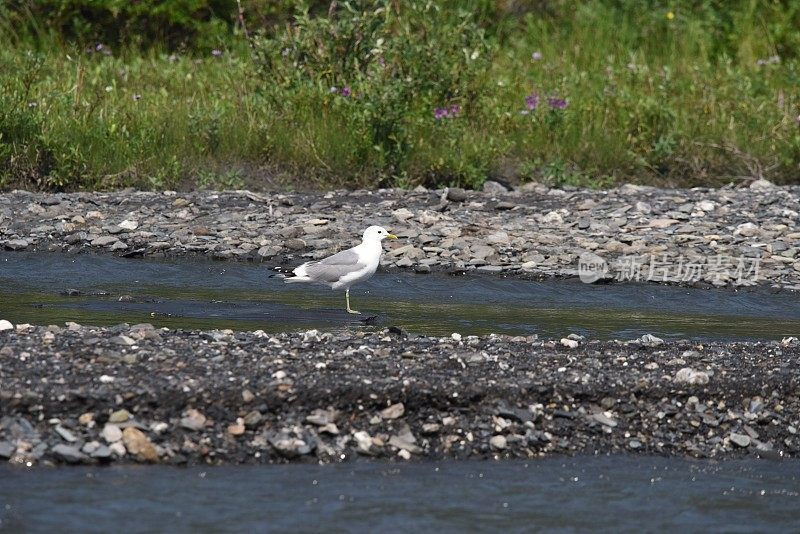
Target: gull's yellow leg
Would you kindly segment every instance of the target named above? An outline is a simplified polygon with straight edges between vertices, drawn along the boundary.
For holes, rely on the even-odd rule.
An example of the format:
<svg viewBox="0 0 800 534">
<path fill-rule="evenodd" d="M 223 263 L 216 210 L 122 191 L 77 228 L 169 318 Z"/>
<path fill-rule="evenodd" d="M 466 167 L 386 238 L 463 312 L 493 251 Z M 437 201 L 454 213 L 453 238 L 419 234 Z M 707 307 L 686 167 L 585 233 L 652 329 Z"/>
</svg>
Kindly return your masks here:
<svg viewBox="0 0 800 534">
<path fill-rule="evenodd" d="M 350 288 L 346 289 L 346 294 L 347 312 L 353 314 L 360 314 L 361 312 L 354 310 L 353 311 L 350 307 L 349 296 L 349 289 Z"/>
</svg>

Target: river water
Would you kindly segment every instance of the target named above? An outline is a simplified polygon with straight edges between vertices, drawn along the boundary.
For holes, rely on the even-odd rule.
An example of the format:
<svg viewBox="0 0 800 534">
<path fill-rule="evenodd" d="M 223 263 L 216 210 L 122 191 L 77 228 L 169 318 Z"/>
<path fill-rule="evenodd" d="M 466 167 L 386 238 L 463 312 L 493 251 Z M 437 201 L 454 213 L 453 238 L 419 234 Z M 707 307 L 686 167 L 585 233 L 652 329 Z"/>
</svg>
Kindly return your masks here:
<svg viewBox="0 0 800 534">
<path fill-rule="evenodd" d="M 670 339 L 779 339 L 800 333 L 800 298 L 794 293 L 764 288 L 741 290 L 707 290 L 645 284 L 588 285 L 572 280 L 537 282 L 491 276 L 459 276 L 380 273 L 351 291 L 352 306 L 365 314 L 357 317 L 344 312 L 344 293 L 322 287 L 283 283 L 280 278 L 269 278 L 270 271 L 264 265 L 193 260 L 163 261 L 118 258 L 107 256 L 36 253 L 0 253 L 0 318 L 23 323 L 63 325 L 67 320 L 90 325 L 149 322 L 157 326 L 204 329 L 225 328 L 274 332 L 313 329 L 334 330 L 396 326 L 414 334 L 431 335 L 503 333 L 557 338 L 574 333 L 597 339 L 632 339 L 647 333 Z"/>
<path fill-rule="evenodd" d="M 297 465 L 246 467 L 177 468 L 124 466 L 103 468 L 79 467 L 44 469 L 0 468 L 0 530 L 40 532 L 133 532 L 398 531 L 493 531 L 512 532 L 551 531 L 572 532 L 595 531 L 630 532 L 678 531 L 693 532 L 800 532 L 800 461 L 697 461 L 676 459 L 611 456 L 542 459 L 537 461 L 476 461 L 398 464 L 359 462 L 337 465 Z"/>
<path fill-rule="evenodd" d="M 0 465 L 0 532 L 124 532 L 375 531 L 581 531 L 800 532 L 800 460 L 694 461 L 674 458 L 585 456 L 521 462 L 374 463 L 365 461 L 336 465 L 235 466 L 204 468 L 114 466 L 27 469 Z M 129 260 L 106 256 L 0 252 L 0 317 L 16 323 L 63 324 L 67 321 L 98 325 L 145 322 L 176 328 L 234 328 L 275 332 L 318 328 L 330 331 L 395 327 L 420 335 L 503 333 L 555 337 L 576 333 L 595 338 L 632 339 L 646 333 L 673 339 L 776 339 L 800 333 L 800 299 L 796 294 L 762 288 L 740 291 L 691 289 L 653 285 L 586 285 L 576 281 L 529 282 L 498 277 L 395 274 L 380 273 L 351 292 L 352 304 L 373 319 L 367 323 L 344 312 L 344 295 L 325 288 L 284 284 L 261 265 L 189 260 L 173 261 Z"/>
</svg>

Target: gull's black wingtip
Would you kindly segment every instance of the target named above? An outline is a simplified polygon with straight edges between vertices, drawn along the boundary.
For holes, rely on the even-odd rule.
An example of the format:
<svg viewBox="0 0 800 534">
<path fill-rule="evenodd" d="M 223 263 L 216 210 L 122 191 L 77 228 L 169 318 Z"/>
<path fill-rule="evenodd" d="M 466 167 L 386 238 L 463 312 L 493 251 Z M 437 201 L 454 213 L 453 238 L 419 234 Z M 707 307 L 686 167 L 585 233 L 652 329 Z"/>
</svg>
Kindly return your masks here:
<svg viewBox="0 0 800 534">
<path fill-rule="evenodd" d="M 280 266 L 275 266 L 270 269 L 276 272 L 268 276 L 268 278 L 287 278 L 287 275 L 293 275 L 293 270 L 291 269 Z"/>
</svg>

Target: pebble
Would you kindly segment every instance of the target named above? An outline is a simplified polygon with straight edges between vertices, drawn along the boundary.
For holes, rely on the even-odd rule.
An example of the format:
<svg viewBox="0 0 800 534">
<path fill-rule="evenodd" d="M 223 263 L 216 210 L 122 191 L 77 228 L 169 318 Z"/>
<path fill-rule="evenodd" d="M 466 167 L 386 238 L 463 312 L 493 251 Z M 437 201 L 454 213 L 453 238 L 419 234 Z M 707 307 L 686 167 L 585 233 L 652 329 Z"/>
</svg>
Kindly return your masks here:
<svg viewBox="0 0 800 534">
<path fill-rule="evenodd" d="M 0 238 L 0 246 L 10 249 L 42 248 L 75 251 L 92 248 L 105 253 L 131 252 L 142 256 L 196 254 L 219 259 L 266 262 L 270 266 L 294 267 L 301 261 L 334 253 L 344 245 L 355 243 L 367 223 L 383 224 L 407 239 L 412 248 L 383 258 L 383 265 L 422 273 L 455 269 L 524 277 L 575 277 L 578 257 L 592 250 L 612 267 L 606 275 L 620 278 L 619 260 L 636 257 L 646 265 L 653 259 L 677 266 L 693 258 L 739 258 L 756 249 L 762 260 L 757 273 L 703 273 L 695 279 L 681 281 L 666 270 L 642 273 L 651 281 L 677 281 L 682 284 L 705 283 L 735 287 L 752 283 L 767 283 L 789 288 L 800 287 L 799 237 L 793 225 L 800 210 L 800 186 L 779 186 L 757 179 L 749 187 L 677 190 L 624 186 L 606 190 L 552 189 L 540 184 L 523 184 L 513 192 L 500 182 L 488 181 L 481 192 L 452 187 L 435 193 L 426 189 L 401 190 L 268 193 L 241 191 L 177 193 L 173 196 L 130 190 L 98 194 L 81 192 L 60 194 L 58 203 L 48 204 L 52 195 L 15 191 L 0 194 L 0 213 L 14 222 L 13 233 Z M 274 207 L 270 215 L 261 209 L 266 203 Z"/>
<path fill-rule="evenodd" d="M 493 450 L 505 450 L 507 447 L 507 438 L 501 435 L 496 435 L 489 439 L 489 443 Z"/>
<path fill-rule="evenodd" d="M 7 441 L 0 441 L 0 458 L 9 459 L 13 456 L 16 451 L 16 447 L 11 443 Z"/>
<path fill-rule="evenodd" d="M 404 415 L 405 409 L 403 403 L 396 403 L 380 411 L 380 416 L 384 419 L 396 419 Z"/>
<path fill-rule="evenodd" d="M 0 418 L 0 456 L 33 463 L 158 462 L 194 465 L 299 461 L 342 462 L 361 454 L 375 459 L 426 458 L 533 458 L 564 454 L 604 454 L 618 452 L 716 458 L 741 457 L 751 450 L 789 459 L 800 455 L 800 400 L 787 385 L 800 381 L 800 344 L 793 340 L 752 343 L 708 341 L 666 341 L 653 348 L 636 343 L 587 339 L 573 334 L 564 338 L 579 344 L 566 351 L 558 339 L 500 335 L 421 337 L 395 335 L 388 329 L 344 331 L 333 334 L 316 331 L 280 333 L 176 330 L 158 329 L 158 339 L 143 334 L 154 329 L 127 326 L 57 328 L 36 326 L 3 333 L 0 357 L 4 410 Z M 116 357 L 101 361 L 99 356 L 121 350 L 112 339 L 124 332 L 135 338 L 142 355 L 133 368 Z M 118 378 L 110 385 L 86 379 L 99 369 Z M 29 411 L 31 406 L 47 406 L 45 418 Z M 83 357 L 64 358 L 65 354 L 97 355 L 97 362 Z M 8 402 L 8 392 L 21 392 L 18 401 Z"/>
<path fill-rule="evenodd" d="M 463 188 L 457 187 L 447 188 L 446 199 L 455 202 L 464 202 L 467 198 L 467 192 Z"/>
<path fill-rule="evenodd" d="M 118 225 L 120 229 L 131 231 L 135 230 L 138 228 L 139 224 L 137 221 L 131 220 L 124 220 Z"/>
<path fill-rule="evenodd" d="M 110 245 L 120 240 L 114 236 L 100 236 L 91 241 L 91 245 L 101 247 Z"/>
<path fill-rule="evenodd" d="M 56 434 L 57 432 L 61 438 L 68 442 L 72 443 L 77 441 L 77 437 L 70 431 L 60 425 L 55 427 Z"/>
<path fill-rule="evenodd" d="M 243 420 L 234 424 L 228 426 L 227 431 L 230 435 L 235 436 L 242 436 L 245 432 L 245 426 Z"/>
<path fill-rule="evenodd" d="M 483 192 L 492 195 L 498 195 L 508 193 L 509 189 L 505 186 L 496 181 L 490 180 L 486 180 L 483 185 Z"/>
<path fill-rule="evenodd" d="M 52 447 L 51 452 L 56 458 L 66 463 L 76 464 L 77 463 L 85 463 L 89 458 L 76 447 L 63 444 L 59 444 Z"/>
<path fill-rule="evenodd" d="M 5 246 L 7 249 L 14 250 L 22 250 L 26 249 L 29 245 L 28 241 L 24 239 L 13 239 L 5 242 Z"/>
<path fill-rule="evenodd" d="M 633 342 L 638 343 L 644 346 L 649 347 L 655 347 L 664 344 L 664 340 L 653 335 L 649 334 L 645 334 Z"/>
<path fill-rule="evenodd" d="M 199 431 L 204 427 L 207 420 L 205 416 L 196 409 L 187 409 L 185 416 L 180 421 L 180 425 L 184 428 L 193 431 Z"/>
<path fill-rule="evenodd" d="M 679 370 L 676 374 L 674 380 L 677 383 L 695 385 L 704 385 L 709 383 L 710 378 L 707 372 L 697 371 L 691 368 L 686 367 Z"/>
<path fill-rule="evenodd" d="M 729 436 L 730 441 L 736 445 L 743 448 L 750 446 L 751 442 L 751 438 L 747 435 L 735 433 L 731 433 Z"/>
<path fill-rule="evenodd" d="M 128 427 L 123 430 L 123 442 L 128 453 L 132 455 L 138 460 L 144 462 L 158 462 L 158 454 L 155 447 L 146 435 L 140 429 L 133 427 Z"/>
<path fill-rule="evenodd" d="M 128 410 L 124 409 L 113 411 L 109 417 L 109 423 L 122 423 L 128 421 L 132 416 Z"/>
<path fill-rule="evenodd" d="M 117 425 L 113 424 L 106 424 L 103 429 L 101 433 L 102 437 L 109 444 L 122 440 L 122 431 Z"/>
</svg>

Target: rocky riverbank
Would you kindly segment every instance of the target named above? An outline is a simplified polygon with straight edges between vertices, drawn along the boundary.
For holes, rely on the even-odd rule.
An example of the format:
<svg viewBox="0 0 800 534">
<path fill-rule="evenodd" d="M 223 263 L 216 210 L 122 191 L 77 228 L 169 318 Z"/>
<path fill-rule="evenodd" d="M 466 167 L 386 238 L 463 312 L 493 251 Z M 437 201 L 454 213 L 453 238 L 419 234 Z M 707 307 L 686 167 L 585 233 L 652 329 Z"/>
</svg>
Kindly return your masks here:
<svg viewBox="0 0 800 534">
<path fill-rule="evenodd" d="M 632 342 L 602 342 L 572 338 L 557 340 L 499 336 L 431 338 L 409 336 L 392 328 L 379 333 L 322 334 L 316 331 L 275 335 L 253 332 L 165 330 L 143 325 L 96 328 L 77 325 L 38 327 L 0 323 L 0 460 L 18 464 L 138 462 L 168 464 L 259 463 L 294 461 L 342 462 L 360 457 L 402 460 L 430 458 L 530 458 L 553 454 L 632 453 L 702 457 L 796 457 L 800 452 L 800 347 L 796 339 L 761 343 L 667 343 L 649 335 Z"/>
<path fill-rule="evenodd" d="M 630 185 L 603 191 L 552 189 L 532 183 L 512 192 L 491 181 L 483 193 L 452 189 L 443 191 L 417 190 L 342 191 L 323 193 L 196 192 L 192 193 L 123 191 L 111 193 L 42 194 L 16 191 L 0 195 L 0 247 L 15 250 L 103 251 L 125 256 L 162 256 L 197 254 L 223 259 L 258 261 L 281 267 L 327 255 L 358 242 L 362 230 L 369 224 L 383 224 L 402 237 L 383 258 L 384 267 L 416 270 L 478 271 L 528 277 L 576 276 L 580 257 L 587 253 L 591 268 L 602 262 L 599 278 L 724 286 L 751 285 L 758 282 L 800 290 L 800 232 L 796 231 L 800 206 L 800 187 L 779 187 L 761 179 L 744 188 L 669 190 Z"/>
</svg>

